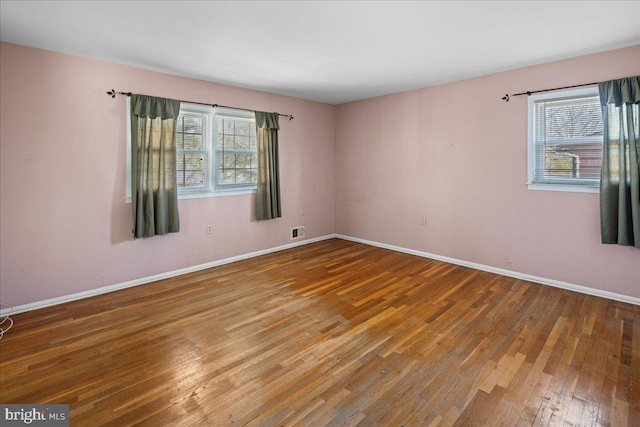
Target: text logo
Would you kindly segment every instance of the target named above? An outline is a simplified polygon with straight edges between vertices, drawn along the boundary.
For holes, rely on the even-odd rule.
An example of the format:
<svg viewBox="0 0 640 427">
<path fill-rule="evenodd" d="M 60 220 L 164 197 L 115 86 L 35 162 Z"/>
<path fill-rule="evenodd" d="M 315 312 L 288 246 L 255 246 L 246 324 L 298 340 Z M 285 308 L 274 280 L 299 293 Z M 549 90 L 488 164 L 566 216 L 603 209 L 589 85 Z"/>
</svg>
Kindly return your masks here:
<svg viewBox="0 0 640 427">
<path fill-rule="evenodd" d="M 2 426 L 30 426 L 53 427 L 69 427 L 69 405 L 65 404 L 38 405 L 34 404 L 0 404 L 0 419 Z"/>
</svg>

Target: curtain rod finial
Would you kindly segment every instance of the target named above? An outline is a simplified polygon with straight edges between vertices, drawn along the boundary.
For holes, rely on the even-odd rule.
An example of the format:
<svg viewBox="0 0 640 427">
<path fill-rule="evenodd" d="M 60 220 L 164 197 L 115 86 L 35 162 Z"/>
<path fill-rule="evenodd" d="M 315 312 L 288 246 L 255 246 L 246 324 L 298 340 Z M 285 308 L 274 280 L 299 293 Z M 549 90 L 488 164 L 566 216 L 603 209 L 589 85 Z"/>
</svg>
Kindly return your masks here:
<svg viewBox="0 0 640 427">
<path fill-rule="evenodd" d="M 506 93 L 504 97 L 502 97 L 502 100 L 505 100 L 505 102 L 509 102 L 509 100 L 510 96 L 507 94 Z"/>
<path fill-rule="evenodd" d="M 110 90 L 112 91 L 107 91 L 107 94 L 111 96 L 113 98 L 115 98 L 116 94 L 115 90 L 113 89 Z"/>
</svg>

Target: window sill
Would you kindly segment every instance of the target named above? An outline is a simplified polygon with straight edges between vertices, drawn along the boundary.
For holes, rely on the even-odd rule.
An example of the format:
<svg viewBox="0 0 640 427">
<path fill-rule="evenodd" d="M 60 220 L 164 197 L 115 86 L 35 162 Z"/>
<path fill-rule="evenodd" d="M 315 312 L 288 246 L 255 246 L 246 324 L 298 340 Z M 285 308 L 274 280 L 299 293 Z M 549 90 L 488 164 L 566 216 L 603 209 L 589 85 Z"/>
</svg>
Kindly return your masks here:
<svg viewBox="0 0 640 427">
<path fill-rule="evenodd" d="M 178 193 L 178 200 L 187 199 L 207 198 L 214 197 L 230 196 L 251 194 L 256 192 L 256 189 L 239 189 L 235 190 L 214 191 L 202 192 L 194 192 Z M 126 196 L 125 200 L 127 204 L 132 202 L 131 196 Z"/>
<path fill-rule="evenodd" d="M 251 194 L 256 192 L 256 188 L 252 189 L 244 189 L 228 190 L 224 190 L 201 192 L 186 192 L 178 194 L 178 199 L 186 199 L 205 198 L 214 197 L 229 196 Z"/>
<path fill-rule="evenodd" d="M 554 184 L 527 183 L 528 190 L 534 190 L 564 192 L 591 193 L 599 193 L 599 186 L 579 185 Z"/>
</svg>

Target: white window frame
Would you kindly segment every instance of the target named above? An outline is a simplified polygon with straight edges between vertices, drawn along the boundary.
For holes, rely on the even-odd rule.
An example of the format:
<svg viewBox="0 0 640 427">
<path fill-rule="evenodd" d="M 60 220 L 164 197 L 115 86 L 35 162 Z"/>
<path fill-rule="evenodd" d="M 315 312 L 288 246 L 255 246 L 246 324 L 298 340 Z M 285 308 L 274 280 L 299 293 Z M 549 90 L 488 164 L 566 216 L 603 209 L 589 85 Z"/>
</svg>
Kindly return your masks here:
<svg viewBox="0 0 640 427">
<path fill-rule="evenodd" d="M 204 146 L 203 150 L 194 150 L 192 151 L 202 151 L 205 158 L 204 165 L 204 173 L 205 177 L 209 177 L 213 170 L 211 166 L 212 162 L 211 158 L 212 154 L 210 146 L 211 145 L 212 131 L 211 120 L 212 122 L 211 107 L 199 105 L 191 104 L 186 105 L 181 102 L 181 108 L 180 115 L 187 114 L 185 115 L 201 116 L 203 119 L 203 130 Z M 183 187 L 178 187 L 178 197 L 180 198 L 193 196 L 199 194 L 211 192 L 211 187 L 209 183 L 210 179 L 204 179 L 203 186 Z M 178 150 L 177 152 L 183 151 L 186 152 L 193 150 Z"/>
<path fill-rule="evenodd" d="M 221 115 L 246 120 L 255 120 L 255 115 L 252 111 L 248 111 L 192 104 L 183 102 L 181 106 L 181 112 L 192 113 L 199 115 L 206 115 L 206 127 L 205 131 L 207 158 L 205 165 L 206 178 L 203 186 L 187 188 L 179 186 L 178 193 L 178 199 L 185 199 L 237 195 L 256 193 L 256 183 L 248 185 L 242 184 L 219 184 L 218 179 L 218 164 L 219 160 L 217 154 L 217 123 L 216 116 Z M 126 108 L 127 120 L 127 165 L 126 188 L 126 202 L 131 204 L 131 130 L 130 115 L 131 109 L 130 98 L 127 98 Z"/>
<path fill-rule="evenodd" d="M 568 179 L 567 180 L 557 179 L 547 182 L 535 182 L 536 159 L 537 160 L 535 149 L 536 133 L 535 124 L 535 102 L 542 100 L 554 100 L 578 98 L 594 96 L 598 96 L 598 87 L 580 89 L 532 95 L 528 96 L 528 170 L 527 189 L 534 190 L 591 193 L 599 193 L 600 180 L 586 180 L 580 181 Z"/>
<path fill-rule="evenodd" d="M 219 153 L 223 150 L 219 147 L 217 138 L 218 132 L 218 125 L 217 116 L 222 116 L 229 117 L 243 121 L 248 121 L 252 122 L 255 128 L 255 113 L 251 111 L 237 110 L 219 107 L 215 107 L 212 119 L 212 131 L 213 135 L 212 146 L 212 163 L 211 167 L 214 172 L 212 184 L 215 191 L 225 193 L 250 190 L 255 192 L 256 184 L 221 184 L 219 181 L 219 176 L 218 172 L 220 168 L 220 163 L 221 159 Z M 257 162 L 257 132 L 256 134 L 256 150 L 233 150 L 240 154 L 250 154 L 255 153 Z M 256 173 L 257 171 L 257 164 L 256 165 Z"/>
</svg>

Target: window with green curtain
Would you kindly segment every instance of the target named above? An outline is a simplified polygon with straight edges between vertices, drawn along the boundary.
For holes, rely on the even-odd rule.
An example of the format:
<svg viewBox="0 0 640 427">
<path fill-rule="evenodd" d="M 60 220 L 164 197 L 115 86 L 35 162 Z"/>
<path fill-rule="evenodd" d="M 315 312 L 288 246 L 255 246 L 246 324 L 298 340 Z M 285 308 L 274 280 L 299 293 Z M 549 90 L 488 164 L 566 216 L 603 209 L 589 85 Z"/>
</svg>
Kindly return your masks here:
<svg viewBox="0 0 640 427">
<path fill-rule="evenodd" d="M 179 231 L 179 218 L 177 198 L 176 167 L 176 120 L 180 112 L 180 101 L 143 95 L 131 94 L 131 192 L 134 222 L 133 233 L 135 238 L 150 237 Z"/>
<path fill-rule="evenodd" d="M 602 243 L 640 247 L 640 128 L 639 115 L 640 93 L 640 76 L 636 76 L 599 83 L 599 93 L 602 110 L 604 129 L 603 158 L 600 186 L 600 203 Z"/>
</svg>

